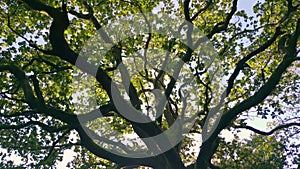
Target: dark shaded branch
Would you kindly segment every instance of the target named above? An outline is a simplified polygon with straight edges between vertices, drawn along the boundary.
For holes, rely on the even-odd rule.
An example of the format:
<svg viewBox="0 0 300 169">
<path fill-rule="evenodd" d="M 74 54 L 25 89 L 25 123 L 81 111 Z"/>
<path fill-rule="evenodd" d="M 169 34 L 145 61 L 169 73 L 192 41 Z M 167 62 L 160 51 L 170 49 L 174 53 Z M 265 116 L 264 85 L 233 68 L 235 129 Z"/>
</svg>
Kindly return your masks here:
<svg viewBox="0 0 300 169">
<path fill-rule="evenodd" d="M 50 43 L 53 49 L 52 50 L 51 55 L 59 56 L 62 59 L 74 65 L 75 65 L 78 56 L 79 55 L 72 50 L 71 50 L 65 38 L 64 37 L 64 32 L 68 27 L 70 23 L 69 22 L 68 16 L 65 8 L 61 9 L 59 8 L 55 8 L 47 5 L 38 0 L 23 0 L 26 4 L 30 6 L 30 7 L 35 10 L 48 12 L 46 13 L 53 18 L 53 20 L 50 27 L 50 33 L 49 37 Z M 64 3 L 61 5 L 64 6 Z"/>
<path fill-rule="evenodd" d="M 11 27 L 10 18 L 10 16 L 8 16 L 7 23 L 8 28 L 15 34 L 25 40 L 29 45 L 31 47 L 45 54 L 49 54 L 50 55 L 54 54 L 53 51 L 49 50 L 45 50 L 38 47 L 38 45 L 34 43 L 30 40 L 29 40 L 24 36 L 20 33 L 15 30 Z"/>
<path fill-rule="evenodd" d="M 45 161 L 50 157 L 56 146 L 70 131 L 70 129 L 66 131 L 60 136 L 59 136 L 57 140 L 53 142 L 51 147 L 50 148 L 49 152 L 48 152 L 47 156 L 44 156 L 46 157 L 42 160 Z"/>
<path fill-rule="evenodd" d="M 90 14 L 84 14 L 71 9 L 71 10 L 68 11 L 69 13 L 79 18 L 84 19 L 90 19 Z"/>
<path fill-rule="evenodd" d="M 7 70 L 13 74 L 17 79 L 19 81 L 24 94 L 26 103 L 30 106 L 32 110 L 36 112 L 40 112 L 52 117 L 53 117 L 69 124 L 72 126 L 76 126 L 79 124 L 77 120 L 73 120 L 77 118 L 76 117 L 75 115 L 67 114 L 66 112 L 49 107 L 43 104 L 39 99 L 34 96 L 34 93 L 31 86 L 30 86 L 28 77 L 26 76 L 24 71 L 22 70 L 17 66 L 13 64 L 9 65 L 5 64 L 1 65 L 0 63 L 0 72 L 3 71 L 7 71 Z M 40 97 L 42 97 L 41 94 Z"/>
<path fill-rule="evenodd" d="M 265 135 L 270 135 L 279 130 L 291 127 L 292 126 L 300 126 L 300 123 L 290 123 L 286 124 L 280 125 L 267 132 L 266 131 L 262 131 L 253 127 L 249 126 L 233 126 L 233 128 L 237 128 L 246 129 L 250 130 L 258 134 Z"/>
<path fill-rule="evenodd" d="M 0 117 L 10 118 L 14 117 L 25 116 L 26 116 L 26 117 L 37 113 L 39 112 L 31 111 L 22 111 L 24 112 L 19 112 L 12 114 L 0 114 Z"/>
<path fill-rule="evenodd" d="M 207 0 L 206 3 L 206 5 L 195 14 L 191 19 L 191 21 L 195 20 L 201 13 L 208 9 L 211 4 L 212 4 L 212 0 Z"/>
<path fill-rule="evenodd" d="M 32 79 L 32 80 L 34 88 L 35 94 L 36 92 L 37 99 L 38 99 L 40 103 L 44 105 L 45 103 L 44 98 L 42 94 L 42 91 L 40 89 L 39 82 L 36 76 L 37 75 L 33 75 L 29 77 Z"/>
<path fill-rule="evenodd" d="M 232 3 L 231 11 L 230 12 L 226 17 L 225 21 L 217 23 L 214 27 L 213 29 L 207 36 L 209 39 L 212 38 L 213 35 L 217 33 L 221 33 L 219 32 L 226 30 L 234 14 L 237 10 L 237 4 L 238 0 L 233 0 Z"/>
<path fill-rule="evenodd" d="M 241 70 L 243 70 L 246 62 L 253 57 L 262 52 L 274 43 L 277 38 L 278 37 L 284 32 L 281 32 L 279 27 L 277 28 L 276 29 L 275 34 L 267 41 L 261 46 L 252 52 L 248 54 L 248 55 L 244 57 L 238 62 L 234 71 L 230 77 L 228 81 L 228 85 L 226 91 L 226 96 L 228 96 L 229 95 L 232 88 L 233 88 L 234 82 Z"/>
<path fill-rule="evenodd" d="M 190 13 L 189 12 L 189 8 L 190 0 L 184 0 L 184 7 L 183 5 L 184 9 L 184 12 L 185 20 L 189 22 L 191 22 Z"/>
<path fill-rule="evenodd" d="M 0 72 L 3 71 L 8 71 L 14 75 L 19 81 L 24 93 L 25 99 L 27 101 L 30 106 L 35 106 L 37 102 L 37 101 L 34 95 L 31 87 L 29 83 L 29 81 L 23 70 L 22 70 L 17 66 L 13 64 L 8 65 L 6 64 L 0 64 Z"/>
<path fill-rule="evenodd" d="M 72 66 L 65 66 L 61 67 L 58 65 L 54 63 L 52 63 L 52 62 L 41 57 L 35 59 L 38 60 L 36 61 L 43 62 L 48 65 L 58 70 L 63 70 L 72 69 Z"/>
<path fill-rule="evenodd" d="M 129 149 L 126 144 L 122 143 L 121 141 L 115 140 L 117 141 L 111 140 L 105 137 L 101 137 L 100 135 L 96 133 L 92 130 L 88 128 L 85 128 L 86 131 L 88 131 L 89 135 L 91 138 L 91 139 L 96 140 L 101 143 L 105 143 L 111 145 L 109 146 L 117 147 L 121 149 L 125 152 L 129 154 L 135 153 L 134 152 L 134 151 Z M 122 153 L 117 151 L 119 150 L 114 150 L 114 148 L 111 148 L 111 150 L 109 150 L 118 154 L 118 153 Z"/>
<path fill-rule="evenodd" d="M 55 145 L 55 148 L 66 149 L 66 148 L 70 148 L 74 146 L 81 146 L 81 143 L 73 143 L 69 142 L 69 143 L 57 145 Z M 44 149 L 44 150 L 49 149 L 53 146 L 51 145 L 47 146 L 43 146 L 35 147 L 28 147 L 28 150 L 33 151 Z M 10 146 L 11 148 L 15 148 L 16 149 L 20 147 L 16 146 Z"/>
<path fill-rule="evenodd" d="M 98 156 L 98 157 L 102 157 L 112 161 L 113 162 L 114 162 L 121 166 L 126 166 L 135 164 L 136 165 L 143 165 L 145 166 L 158 167 L 158 168 L 162 165 L 158 163 L 158 161 L 157 157 L 137 158 L 132 158 L 116 155 L 118 154 L 111 153 L 111 152 L 101 148 L 91 139 L 89 135 L 86 134 L 85 130 L 81 127 L 80 126 L 77 130 L 77 131 L 79 135 L 81 141 L 82 139 L 81 145 L 83 146 L 92 153 Z"/>
<path fill-rule="evenodd" d="M 233 0 L 231 10 L 229 14 L 227 14 L 225 21 L 217 23 L 210 32 L 206 36 L 201 38 L 196 41 L 194 45 L 194 49 L 195 49 L 202 43 L 208 41 L 208 39 L 211 39 L 214 35 L 223 31 L 227 29 L 229 25 L 230 21 L 232 18 L 234 14 L 237 10 L 237 1 L 239 0 Z"/>
<path fill-rule="evenodd" d="M 68 126 L 63 126 L 58 128 L 50 126 L 38 121 L 29 121 L 29 122 L 17 125 L 11 125 L 1 124 L 0 126 L 0 130 L 5 130 L 9 129 L 13 130 L 17 130 L 28 127 L 32 125 L 36 125 L 40 127 L 44 130 L 51 133 L 58 132 L 64 130 L 68 128 Z"/>
<path fill-rule="evenodd" d="M 89 12 L 89 18 L 92 22 L 97 30 L 99 31 L 100 35 L 106 43 L 109 43 L 113 45 L 114 43 L 103 29 L 102 28 L 101 30 L 102 26 L 98 21 L 96 17 L 94 16 L 94 12 L 92 7 L 85 1 L 83 1 L 83 3 L 88 10 Z"/>
<path fill-rule="evenodd" d="M 103 117 L 111 116 L 114 114 L 109 112 L 113 111 L 117 111 L 115 107 L 114 108 L 113 104 L 109 103 L 110 104 L 103 105 L 96 109 L 89 112 L 90 113 L 77 115 L 78 119 L 80 119 L 81 123 L 86 123 L 86 122 L 94 120 L 98 118 Z"/>
<path fill-rule="evenodd" d="M 56 13 L 61 11 L 57 8 L 52 7 L 47 5 L 43 3 L 38 0 L 23 0 L 24 2 L 34 9 L 39 11 L 43 11 L 47 12 L 51 17 L 52 15 L 52 17 L 57 15 L 58 14 Z"/>
<path fill-rule="evenodd" d="M 0 94 L 2 98 L 6 98 L 6 99 L 15 101 L 20 102 L 27 103 L 28 105 L 28 102 L 26 100 L 22 99 L 14 98 L 8 95 L 8 93 L 2 93 Z"/>
</svg>

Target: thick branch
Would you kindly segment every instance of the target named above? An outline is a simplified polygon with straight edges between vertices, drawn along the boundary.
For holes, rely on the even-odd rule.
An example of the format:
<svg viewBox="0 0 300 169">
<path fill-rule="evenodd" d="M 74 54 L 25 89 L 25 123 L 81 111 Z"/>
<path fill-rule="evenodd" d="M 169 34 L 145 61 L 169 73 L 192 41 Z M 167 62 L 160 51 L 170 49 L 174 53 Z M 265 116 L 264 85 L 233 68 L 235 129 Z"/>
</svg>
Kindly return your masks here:
<svg viewBox="0 0 300 169">
<path fill-rule="evenodd" d="M 80 140 L 82 140 L 81 145 L 88 149 L 91 152 L 99 157 L 102 157 L 112 161 L 116 163 L 121 166 L 136 165 L 141 165 L 145 166 L 158 167 L 158 169 L 161 165 L 162 164 L 158 164 L 157 161 L 156 157 L 140 158 L 132 158 L 121 156 L 118 155 L 104 149 L 103 149 L 96 144 L 94 142 L 86 133 L 84 129 L 81 127 L 80 126 L 77 130 L 79 134 Z"/>
<path fill-rule="evenodd" d="M 184 10 L 185 20 L 189 21 L 190 23 L 191 21 L 191 20 L 189 12 L 189 8 L 190 0 L 184 0 Z"/>
</svg>

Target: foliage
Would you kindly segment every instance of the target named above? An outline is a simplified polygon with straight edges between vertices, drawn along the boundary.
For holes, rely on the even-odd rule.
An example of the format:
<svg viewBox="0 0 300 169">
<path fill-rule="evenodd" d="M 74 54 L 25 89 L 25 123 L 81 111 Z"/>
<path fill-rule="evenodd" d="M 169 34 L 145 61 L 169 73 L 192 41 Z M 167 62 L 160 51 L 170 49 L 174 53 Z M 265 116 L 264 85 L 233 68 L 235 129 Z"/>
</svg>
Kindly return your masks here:
<svg viewBox="0 0 300 169">
<path fill-rule="evenodd" d="M 266 136 L 266 137 L 258 135 L 252 135 L 250 139 L 242 142 L 237 140 L 233 140 L 233 141 L 229 143 L 221 144 L 220 145 L 214 157 L 220 163 L 216 165 L 218 165 L 222 168 L 253 168 L 253 166 L 260 169 L 277 168 L 281 168 L 285 167 L 286 157 L 284 154 L 285 149 L 285 145 L 282 143 L 277 141 L 274 137 L 270 136 Z"/>
<path fill-rule="evenodd" d="M 298 155 L 299 142 L 292 143 L 299 138 L 299 98 L 300 88 L 299 67 L 300 5 L 298 0 L 279 0 L 257 1 L 250 12 L 238 8 L 238 3 L 245 3 L 240 0 L 174 1 L 130 0 L 109 0 L 105 1 L 85 0 L 1 0 L 0 5 L 0 120 L 0 147 L 8 152 L 0 154 L 0 167 L 54 168 L 57 161 L 62 159 L 64 150 L 71 149 L 78 154 L 68 166 L 75 168 L 107 168 L 148 166 L 154 168 L 215 168 L 214 164 L 224 167 L 241 167 L 250 168 L 254 165 L 261 167 L 282 167 L 284 160 Z M 133 110 L 132 106 L 141 112 L 149 112 L 149 118 L 156 117 L 153 111 L 158 98 L 148 102 L 152 90 L 157 89 L 162 90 L 167 96 L 167 103 L 162 116 L 149 123 L 137 123 L 124 117 L 113 101 L 111 83 L 115 80 L 120 86 L 127 74 L 119 74 L 116 70 L 120 63 L 134 57 L 137 51 L 144 51 L 144 58 L 160 61 L 168 57 L 156 58 L 148 53 L 151 49 L 163 49 L 177 58 L 181 58 L 188 67 L 184 73 L 191 71 L 196 83 L 191 91 L 198 94 L 193 97 L 199 99 L 196 103 L 185 99 L 180 84 L 174 82 L 171 75 L 159 70 L 160 63 L 153 68 L 147 67 L 129 80 L 129 90 L 120 90 L 121 95 L 128 95 L 126 102 L 125 110 Z M 186 20 L 192 25 L 178 24 L 168 25 L 173 29 L 178 29 L 178 37 L 186 37 L 188 43 L 192 44 L 195 48 L 190 48 L 180 40 L 159 34 L 144 33 L 135 35 L 117 42 L 111 41 L 105 36 L 107 32 L 98 32 L 106 45 L 111 47 L 110 51 L 102 53 L 104 45 L 96 49 L 102 57 L 100 61 L 93 58 L 82 58 L 87 67 L 76 67 L 76 62 L 85 45 L 97 43 L 89 40 L 100 29 L 127 15 L 144 14 L 148 12 L 164 14 L 179 21 Z M 160 155 L 142 158 L 133 158 L 119 155 L 107 150 L 115 149 L 124 153 L 138 150 L 138 140 L 130 146 L 124 144 L 123 135 L 134 135 L 142 138 L 159 134 L 170 128 L 176 119 L 191 114 L 195 115 L 196 121 L 180 143 L 173 148 Z M 263 136 L 253 136 L 252 140 L 245 143 L 234 140 L 230 143 L 224 142 L 220 134 L 224 129 L 237 130 L 241 128 L 247 129 Z M 275 123 L 269 132 L 259 130 L 247 124 L 253 115 L 259 118 L 268 118 Z M 200 147 L 197 143 L 207 124 L 214 127 Z M 110 30 L 128 35 L 133 31 L 130 27 L 112 26 Z M 212 63 L 210 68 L 205 66 L 213 58 L 217 60 L 220 73 L 212 74 L 209 68 L 216 70 Z M 15 164 L 6 157 L 14 153 L 22 158 L 22 164 Z M 97 74 L 91 77 L 88 69 L 97 63 Z M 207 37 L 191 36 L 191 31 L 198 29 Z M 161 148 L 161 143 L 145 143 L 146 148 L 153 147 Z M 185 105 L 190 105 L 199 111 L 192 110 L 185 114 Z M 209 115 L 213 110 L 217 112 L 219 119 Z M 290 153 L 281 154 L 284 147 L 291 149 Z M 224 87 L 214 79 L 225 78 L 222 82 Z M 146 19 L 139 26 L 148 27 Z M 89 134 L 95 135 L 99 134 L 101 138 L 91 138 Z M 281 130 L 277 136 L 269 136 Z M 115 138 L 104 139 L 112 134 Z M 161 22 L 167 22 L 167 18 L 162 18 Z M 179 126 L 182 131 L 187 126 Z M 160 30 L 169 29 L 166 25 Z M 115 143 L 116 138 L 123 141 Z M 100 109 L 104 117 L 99 116 Z M 128 69 L 128 74 L 135 71 Z M 90 108 L 89 104 L 98 106 Z M 193 153 L 192 148 L 199 149 Z M 214 48 L 213 52 L 206 48 Z M 261 158 L 269 159 L 261 162 Z M 140 113 L 144 118 L 146 113 Z M 82 123 L 88 126 L 86 130 Z M 217 164 L 211 161 L 217 159 Z M 111 131 L 118 131 L 116 135 Z M 201 53 L 196 50 L 208 52 Z"/>
</svg>

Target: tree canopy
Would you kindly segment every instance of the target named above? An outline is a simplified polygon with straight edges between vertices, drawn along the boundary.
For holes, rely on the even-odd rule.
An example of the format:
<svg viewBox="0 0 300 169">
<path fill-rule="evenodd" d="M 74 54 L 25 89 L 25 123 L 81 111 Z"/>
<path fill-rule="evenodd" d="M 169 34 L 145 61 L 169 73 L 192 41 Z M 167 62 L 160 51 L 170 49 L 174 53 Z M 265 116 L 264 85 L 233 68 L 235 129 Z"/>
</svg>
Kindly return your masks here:
<svg viewBox="0 0 300 169">
<path fill-rule="evenodd" d="M 274 0 L 256 1 L 247 11 L 239 8 L 239 4 L 247 2 L 242 0 L 172 1 L 130 0 L 2 0 L 0 4 L 0 53 L 0 148 L 6 151 L 0 152 L 0 168 L 55 168 L 57 161 L 62 159 L 64 150 L 70 149 L 77 154 L 67 166 L 74 168 L 136 168 L 141 167 L 164 168 L 253 168 L 281 168 L 286 165 L 299 164 L 299 151 L 300 103 L 300 68 L 299 64 L 300 4 L 298 0 Z M 229 130 L 235 133 L 241 130 L 249 130 L 255 133 L 249 141 L 241 141 L 236 138 L 230 141 L 225 141 L 222 131 Z M 264 131 L 248 124 L 252 117 L 271 120 L 270 131 Z M 15 163 L 8 158 L 12 153 L 22 158 L 20 165 Z"/>
</svg>

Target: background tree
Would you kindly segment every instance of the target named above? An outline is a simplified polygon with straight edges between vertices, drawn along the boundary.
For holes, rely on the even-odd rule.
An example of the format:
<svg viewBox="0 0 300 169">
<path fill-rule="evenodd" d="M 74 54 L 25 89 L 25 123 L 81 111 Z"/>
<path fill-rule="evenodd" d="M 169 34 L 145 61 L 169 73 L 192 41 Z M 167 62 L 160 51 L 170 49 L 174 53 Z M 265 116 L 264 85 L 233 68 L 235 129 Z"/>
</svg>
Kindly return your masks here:
<svg viewBox="0 0 300 169">
<path fill-rule="evenodd" d="M 15 153 L 23 158 L 23 162 L 20 167 L 54 168 L 55 162 L 62 157 L 62 151 L 72 148 L 79 154 L 70 165 L 74 167 L 125 167 L 148 166 L 155 168 L 201 168 L 216 167 L 210 162 L 215 153 L 220 160 L 226 160 L 217 153 L 227 154 L 226 148 L 222 149 L 227 143 L 222 141 L 220 133 L 226 129 L 246 128 L 262 135 L 270 135 L 279 130 L 294 127 L 293 130 L 285 130 L 295 137 L 299 133 L 299 117 L 296 113 L 299 108 L 299 61 L 299 37 L 300 33 L 299 2 L 294 0 L 259 1 L 253 8 L 253 15 L 249 16 L 246 12 L 237 8 L 238 0 L 176 1 L 92 1 L 70 0 L 66 1 L 34 0 L 4 0 L 0 2 L 1 26 L 1 40 L 0 71 L 1 90 L 0 97 L 1 112 L 0 139 L 1 147 L 7 149 L 8 153 L 1 153 L 1 166 L 12 167 L 14 164 L 6 160 L 5 156 Z M 194 25 L 182 29 L 188 38 L 191 29 L 200 29 L 212 43 L 218 55 L 218 59 L 222 66 L 222 71 L 227 78 L 225 90 L 216 95 L 211 90 L 212 85 L 201 62 L 201 58 L 194 55 L 192 50 L 179 42 L 158 35 L 146 34 L 126 39 L 114 46 L 113 50 L 107 54 L 98 70 L 95 78 L 90 83 L 94 84 L 100 109 L 114 128 L 124 134 L 135 133 L 140 136 L 153 136 L 168 128 L 180 113 L 175 106 L 185 103 L 176 93 L 172 80 L 167 84 L 160 78 L 165 78 L 165 74 L 155 77 L 146 74 L 146 69 L 139 77 L 132 79 L 128 95 L 135 108 L 141 110 L 141 106 L 147 102 L 143 88 L 146 82 L 154 84 L 152 89 L 159 88 L 170 94 L 164 115 L 156 121 L 144 124 L 136 123 L 124 118 L 116 108 L 111 98 L 111 84 L 113 72 L 121 61 L 140 49 L 162 48 L 174 53 L 189 65 L 197 63 L 196 67 L 191 66 L 197 80 L 198 97 L 204 101 L 195 106 L 201 107 L 201 111 L 197 112 L 197 120 L 189 134 L 201 133 L 210 110 L 214 109 L 214 98 L 218 98 L 222 114 L 219 122 L 209 138 L 197 147 L 199 154 L 190 154 L 186 152 L 197 140 L 188 136 L 176 147 L 160 155 L 144 158 L 133 158 L 117 155 L 100 146 L 88 135 L 78 120 L 78 116 L 95 117 L 93 111 L 77 115 L 72 94 L 74 77 L 86 79 L 87 69 L 75 69 L 75 63 L 84 44 L 99 28 L 124 15 L 148 12 L 154 10 L 190 22 Z M 247 124 L 247 120 L 253 111 L 260 118 L 272 117 L 278 124 L 269 132 L 261 131 Z M 244 148 L 252 143 L 255 147 L 261 140 L 279 145 L 272 137 L 261 137 L 257 136 L 251 142 L 245 143 L 228 144 L 232 148 Z M 201 39 L 189 39 L 194 46 L 201 44 Z M 102 39 L 111 44 L 105 32 L 100 32 Z M 281 151 L 281 148 L 271 146 L 270 151 Z M 288 120 L 277 120 L 283 114 Z M 220 161 L 221 166 L 232 165 Z M 79 88 L 84 89 L 86 84 L 82 84 Z M 240 153 L 248 153 L 245 151 L 236 151 Z"/>
</svg>

